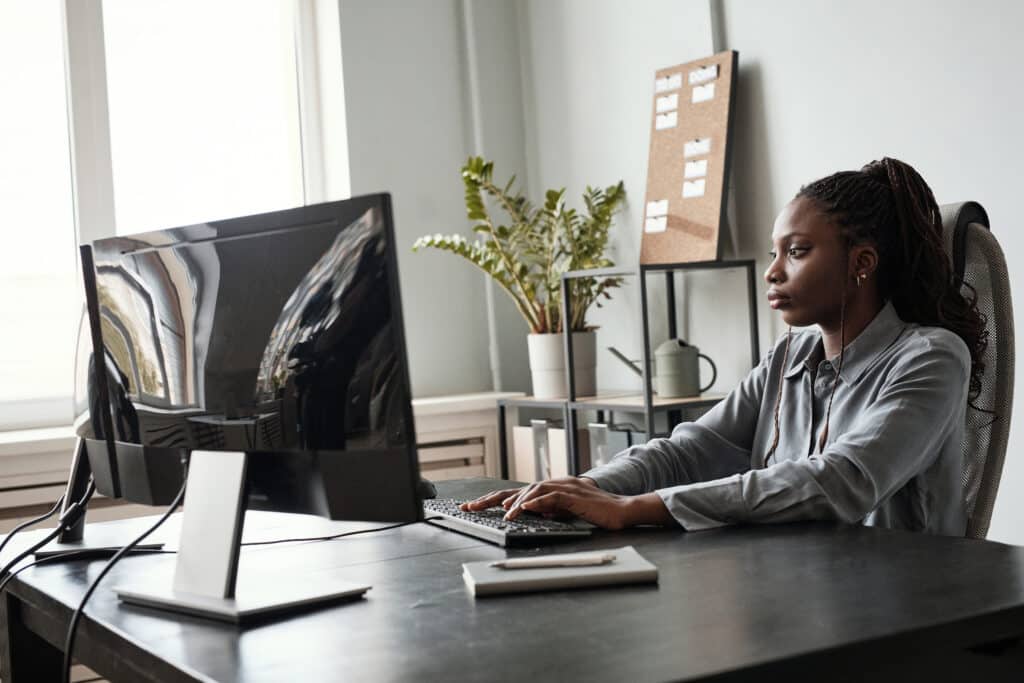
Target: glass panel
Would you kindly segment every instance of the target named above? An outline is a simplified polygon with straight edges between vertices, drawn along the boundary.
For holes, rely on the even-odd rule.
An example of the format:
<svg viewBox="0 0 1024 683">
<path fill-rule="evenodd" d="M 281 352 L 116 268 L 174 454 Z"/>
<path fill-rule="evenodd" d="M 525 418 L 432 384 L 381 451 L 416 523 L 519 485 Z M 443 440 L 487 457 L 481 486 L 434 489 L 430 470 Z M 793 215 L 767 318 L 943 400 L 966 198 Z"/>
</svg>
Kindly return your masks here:
<svg viewBox="0 0 1024 683">
<path fill-rule="evenodd" d="M 0 285 L 0 429 L 71 422 L 72 372 L 78 314 L 81 306 L 76 266 L 62 36 L 62 20 L 59 1 L 0 0 L 0 90 L 6 104 L 0 110 Z"/>
<path fill-rule="evenodd" d="M 103 8 L 117 235 L 303 205 L 293 4 L 276 0 L 146 0 L 104 0 Z"/>
</svg>

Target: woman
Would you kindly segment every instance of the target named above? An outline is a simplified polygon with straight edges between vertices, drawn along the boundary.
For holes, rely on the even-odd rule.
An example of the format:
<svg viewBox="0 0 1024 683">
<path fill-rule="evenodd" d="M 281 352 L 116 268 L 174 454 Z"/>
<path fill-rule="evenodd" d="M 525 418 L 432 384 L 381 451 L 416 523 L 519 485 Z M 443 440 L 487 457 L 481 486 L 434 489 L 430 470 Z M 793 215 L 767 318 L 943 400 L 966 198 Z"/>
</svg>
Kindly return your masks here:
<svg viewBox="0 0 1024 683">
<path fill-rule="evenodd" d="M 472 511 L 503 504 L 510 519 L 525 511 L 548 515 L 574 515 L 614 530 L 638 524 L 678 524 L 690 531 L 735 523 L 829 519 L 961 536 L 967 527 L 961 479 L 965 409 L 979 393 L 987 335 L 974 299 L 964 299 L 943 247 L 940 213 L 930 188 L 911 166 L 887 157 L 855 171 L 840 172 L 804 186 L 775 220 L 770 264 L 766 272 L 769 304 L 791 328 L 755 369 L 726 398 L 696 422 L 679 424 L 670 436 L 628 449 L 605 465 L 576 478 L 553 479 L 517 489 L 499 491 L 462 505 Z M 794 333 L 792 326 L 818 326 Z"/>
</svg>

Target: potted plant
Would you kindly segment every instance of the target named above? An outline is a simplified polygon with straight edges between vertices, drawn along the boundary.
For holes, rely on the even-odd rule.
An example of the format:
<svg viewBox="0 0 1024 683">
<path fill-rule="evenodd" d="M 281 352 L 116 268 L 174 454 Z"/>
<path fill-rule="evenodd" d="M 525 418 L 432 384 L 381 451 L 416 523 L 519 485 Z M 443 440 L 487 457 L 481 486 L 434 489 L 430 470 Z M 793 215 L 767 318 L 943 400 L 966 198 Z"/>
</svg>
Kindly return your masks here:
<svg viewBox="0 0 1024 683">
<path fill-rule="evenodd" d="M 602 189 L 587 187 L 583 195 L 585 212 L 579 212 L 565 205 L 565 190 L 547 190 L 543 206 L 535 207 L 513 187 L 514 176 L 502 187 L 493 181 L 493 162 L 472 156 L 461 170 L 464 185 L 467 214 L 480 238 L 471 242 L 460 234 L 423 236 L 414 242 L 413 251 L 428 246 L 460 255 L 488 274 L 511 298 L 529 327 L 528 345 L 534 397 L 559 398 L 567 396 L 563 337 L 566 327 L 573 335 L 576 394 L 583 396 L 595 394 L 596 354 L 595 328 L 588 325 L 585 318 L 591 305 L 611 296 L 608 290 L 621 284 L 621 277 L 579 278 L 568 282 L 572 320 L 562 321 L 561 276 L 569 271 L 610 267 L 614 265 L 605 255 L 612 218 L 626 197 L 623 182 Z M 496 220 L 488 207 L 488 202 L 501 209 L 508 221 Z"/>
</svg>

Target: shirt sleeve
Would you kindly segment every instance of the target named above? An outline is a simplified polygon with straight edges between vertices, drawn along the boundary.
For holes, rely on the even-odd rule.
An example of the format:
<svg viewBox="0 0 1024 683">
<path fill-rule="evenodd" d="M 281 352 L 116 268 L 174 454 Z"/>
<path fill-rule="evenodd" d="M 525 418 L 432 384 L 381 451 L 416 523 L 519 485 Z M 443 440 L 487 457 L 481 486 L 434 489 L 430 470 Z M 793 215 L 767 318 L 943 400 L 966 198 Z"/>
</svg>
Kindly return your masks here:
<svg viewBox="0 0 1024 683">
<path fill-rule="evenodd" d="M 606 465 L 590 470 L 582 475 L 595 481 L 600 488 L 614 493 L 634 495 L 677 485 L 717 479 L 749 470 L 752 444 L 766 381 L 773 353 L 767 355 L 730 394 L 695 422 L 682 423 L 675 427 L 670 437 L 654 439 L 645 444 L 632 447 L 618 454 Z"/>
<path fill-rule="evenodd" d="M 966 407 L 970 359 L 965 345 L 956 338 L 953 343 L 933 343 L 920 353 L 910 354 L 897 366 L 873 403 L 865 408 L 849 430 L 839 436 L 821 453 L 699 483 L 659 488 L 657 492 L 676 521 L 690 531 L 740 522 L 779 522 L 824 519 L 859 522 L 887 498 L 933 462 L 954 424 L 962 424 Z"/>
</svg>

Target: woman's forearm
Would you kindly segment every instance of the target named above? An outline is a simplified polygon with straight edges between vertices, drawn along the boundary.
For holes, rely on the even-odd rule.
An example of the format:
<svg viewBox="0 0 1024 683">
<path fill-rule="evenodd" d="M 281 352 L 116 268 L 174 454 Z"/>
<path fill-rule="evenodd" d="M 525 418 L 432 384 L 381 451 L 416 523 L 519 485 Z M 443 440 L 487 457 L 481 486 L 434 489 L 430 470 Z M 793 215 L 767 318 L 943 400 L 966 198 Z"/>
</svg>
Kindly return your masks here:
<svg viewBox="0 0 1024 683">
<path fill-rule="evenodd" d="M 669 526 L 676 525 L 676 521 L 672 516 L 659 495 L 654 492 L 630 497 L 627 509 L 627 522 L 625 526 L 648 525 L 658 525 Z"/>
</svg>

